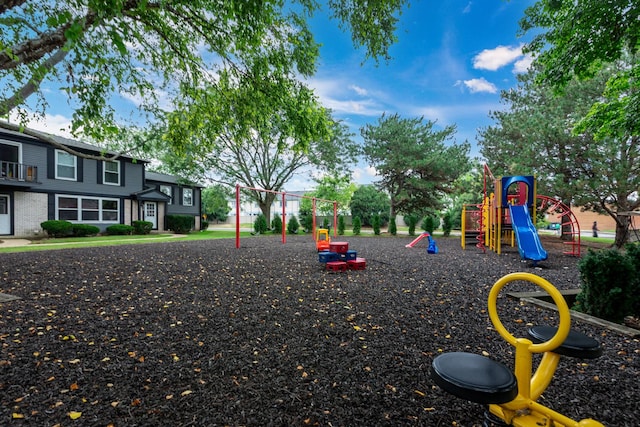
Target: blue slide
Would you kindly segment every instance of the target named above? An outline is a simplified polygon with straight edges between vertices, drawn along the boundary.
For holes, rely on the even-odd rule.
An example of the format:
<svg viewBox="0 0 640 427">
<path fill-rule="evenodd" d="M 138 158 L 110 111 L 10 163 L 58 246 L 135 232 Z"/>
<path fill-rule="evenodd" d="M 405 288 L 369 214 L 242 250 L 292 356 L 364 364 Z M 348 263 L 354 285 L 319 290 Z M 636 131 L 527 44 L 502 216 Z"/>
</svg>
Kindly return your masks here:
<svg viewBox="0 0 640 427">
<path fill-rule="evenodd" d="M 537 231 L 531 220 L 527 207 L 524 205 L 515 206 L 511 205 L 509 206 L 513 230 L 515 233 L 516 239 L 521 257 L 535 262 L 539 261 L 546 260 L 548 256 L 546 251 L 542 247 Z"/>
</svg>

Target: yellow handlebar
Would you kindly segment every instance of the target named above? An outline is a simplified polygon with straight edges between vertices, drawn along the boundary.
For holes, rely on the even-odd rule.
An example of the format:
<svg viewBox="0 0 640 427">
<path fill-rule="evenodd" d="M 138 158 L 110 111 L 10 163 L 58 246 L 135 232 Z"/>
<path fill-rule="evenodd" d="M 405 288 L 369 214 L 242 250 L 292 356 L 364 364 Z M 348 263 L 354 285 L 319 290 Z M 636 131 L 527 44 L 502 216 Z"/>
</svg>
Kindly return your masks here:
<svg viewBox="0 0 640 427">
<path fill-rule="evenodd" d="M 494 326 L 498 332 L 506 341 L 515 347 L 518 339 L 511 334 L 502 324 L 497 313 L 497 297 L 504 286 L 511 282 L 519 280 L 526 281 L 533 283 L 544 289 L 552 298 L 558 309 L 560 321 L 556 334 L 550 340 L 537 344 L 530 344 L 529 351 L 533 353 L 541 353 L 554 350 L 564 342 L 570 330 L 570 314 L 569 309 L 563 296 L 551 283 L 537 275 L 519 272 L 505 275 L 494 284 L 490 292 L 488 300 L 488 306 L 489 316 Z"/>
</svg>

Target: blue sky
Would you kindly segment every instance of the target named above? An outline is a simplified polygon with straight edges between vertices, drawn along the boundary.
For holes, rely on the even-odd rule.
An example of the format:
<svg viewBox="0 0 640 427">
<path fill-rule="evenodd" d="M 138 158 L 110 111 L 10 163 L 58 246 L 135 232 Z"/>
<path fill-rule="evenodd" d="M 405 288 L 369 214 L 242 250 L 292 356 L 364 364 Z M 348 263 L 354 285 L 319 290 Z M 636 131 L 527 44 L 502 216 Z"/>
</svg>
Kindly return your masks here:
<svg viewBox="0 0 640 427">
<path fill-rule="evenodd" d="M 516 86 L 516 73 L 525 71 L 531 60 L 522 54 L 521 47 L 531 38 L 517 38 L 518 23 L 526 8 L 536 2 L 532 0 L 449 0 L 437 1 L 417 0 L 402 12 L 397 33 L 398 41 L 389 51 L 393 59 L 387 63 L 381 62 L 377 67 L 372 60 L 362 65 L 364 52 L 354 50 L 349 34 L 342 33 L 325 15 L 314 18 L 313 30 L 317 40 L 322 44 L 320 64 L 317 74 L 308 81 L 325 106 L 333 109 L 335 117 L 343 119 L 360 141 L 360 128 L 368 123 L 375 124 L 383 113 L 400 115 L 407 118 L 420 117 L 434 121 L 440 126 L 457 125 L 455 141 L 460 142 L 467 140 L 472 144 L 472 156 L 479 155 L 476 144 L 477 130 L 493 124 L 488 113 L 502 108 L 499 91 Z M 354 172 L 354 180 L 359 183 L 375 182 L 374 171 L 360 163 Z"/>
<path fill-rule="evenodd" d="M 534 4 L 534 0 L 412 0 L 411 5 L 403 10 L 397 32 L 398 42 L 390 48 L 391 60 L 377 65 L 372 59 L 364 63 L 364 50 L 355 50 L 350 35 L 341 31 L 335 22 L 329 20 L 328 15 L 321 13 L 312 20 L 312 28 L 317 42 L 322 44 L 318 70 L 315 76 L 307 80 L 325 106 L 332 109 L 335 117 L 343 120 L 361 142 L 360 128 L 368 123 L 375 124 L 383 113 L 400 115 L 407 118 L 422 117 L 436 122 L 438 126 L 457 125 L 456 142 L 469 141 L 472 147 L 472 156 L 479 155 L 476 142 L 478 129 L 492 124 L 488 112 L 502 109 L 499 91 L 516 86 L 516 73 L 525 71 L 531 60 L 521 53 L 522 46 L 530 37 L 523 39 L 517 37 L 518 23 L 527 7 Z M 60 134 L 59 129 L 68 126 L 72 112 L 55 97 L 50 98 L 51 108 L 44 122 L 32 123 L 32 127 Z M 376 181 L 375 171 L 363 162 L 354 169 L 353 178 L 355 183 L 364 184 Z M 307 172 L 298 175 L 286 186 L 288 190 L 310 189 L 313 185 Z M 114 101 L 128 110 L 135 108 L 135 100 L 124 99 Z"/>
</svg>

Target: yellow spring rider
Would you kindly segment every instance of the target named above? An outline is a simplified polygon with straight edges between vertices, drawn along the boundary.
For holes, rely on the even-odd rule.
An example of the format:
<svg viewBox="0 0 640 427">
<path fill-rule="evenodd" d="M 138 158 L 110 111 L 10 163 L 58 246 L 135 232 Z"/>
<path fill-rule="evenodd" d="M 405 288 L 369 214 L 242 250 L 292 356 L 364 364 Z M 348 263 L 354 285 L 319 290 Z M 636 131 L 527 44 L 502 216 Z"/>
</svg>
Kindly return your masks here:
<svg viewBox="0 0 640 427">
<path fill-rule="evenodd" d="M 491 289 L 488 300 L 488 310 L 491 321 L 502 338 L 515 347 L 515 369 L 513 374 L 505 365 L 480 355 L 464 352 L 445 353 L 435 358 L 432 364 L 431 375 L 436 384 L 449 393 L 466 400 L 489 405 L 483 426 L 550 427 L 605 427 L 600 422 L 590 419 L 575 421 L 537 402 L 538 399 L 549 385 L 558 365 L 561 355 L 586 359 L 598 358 L 602 352 L 599 342 L 579 332 L 570 330 L 570 312 L 562 294 L 550 283 L 537 275 L 526 273 L 511 273 L 498 280 Z M 517 280 L 532 282 L 545 290 L 557 305 L 560 319 L 558 327 L 540 326 L 531 327 L 528 331 L 530 338 L 515 338 L 502 324 L 497 313 L 497 298 L 504 285 Z M 532 376 L 532 357 L 533 353 L 543 353 L 541 362 Z"/>
</svg>

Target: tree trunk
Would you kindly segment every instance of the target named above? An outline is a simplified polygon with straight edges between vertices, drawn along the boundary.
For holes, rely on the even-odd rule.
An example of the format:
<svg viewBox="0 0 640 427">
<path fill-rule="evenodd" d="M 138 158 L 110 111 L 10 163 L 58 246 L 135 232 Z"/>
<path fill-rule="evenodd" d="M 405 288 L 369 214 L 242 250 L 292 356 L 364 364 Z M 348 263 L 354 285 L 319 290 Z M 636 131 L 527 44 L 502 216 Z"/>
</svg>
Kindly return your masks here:
<svg viewBox="0 0 640 427">
<path fill-rule="evenodd" d="M 621 248 L 628 242 L 629 238 L 629 229 L 630 217 L 625 215 L 624 216 L 616 215 L 615 214 L 614 218 L 616 222 L 615 239 L 615 243 L 614 243 L 617 248 Z"/>
</svg>

